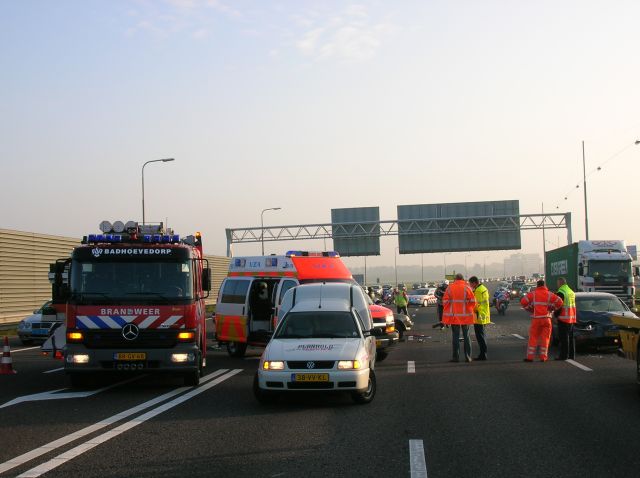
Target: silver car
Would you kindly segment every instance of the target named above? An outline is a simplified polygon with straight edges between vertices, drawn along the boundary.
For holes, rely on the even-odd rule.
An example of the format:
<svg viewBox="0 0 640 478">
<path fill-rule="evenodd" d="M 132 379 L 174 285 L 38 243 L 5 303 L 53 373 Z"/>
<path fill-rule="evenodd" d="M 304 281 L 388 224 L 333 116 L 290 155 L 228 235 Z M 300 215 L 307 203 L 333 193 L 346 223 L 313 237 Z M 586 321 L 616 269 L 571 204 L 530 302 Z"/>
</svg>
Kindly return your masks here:
<svg viewBox="0 0 640 478">
<path fill-rule="evenodd" d="M 33 343 L 35 341 L 40 341 L 44 342 L 49 336 L 50 331 L 55 322 L 51 321 L 43 321 L 43 310 L 51 305 L 52 301 L 46 301 L 39 309 L 35 310 L 33 314 L 27 317 L 20 322 L 18 326 L 18 335 L 22 343 L 26 345 Z"/>
</svg>

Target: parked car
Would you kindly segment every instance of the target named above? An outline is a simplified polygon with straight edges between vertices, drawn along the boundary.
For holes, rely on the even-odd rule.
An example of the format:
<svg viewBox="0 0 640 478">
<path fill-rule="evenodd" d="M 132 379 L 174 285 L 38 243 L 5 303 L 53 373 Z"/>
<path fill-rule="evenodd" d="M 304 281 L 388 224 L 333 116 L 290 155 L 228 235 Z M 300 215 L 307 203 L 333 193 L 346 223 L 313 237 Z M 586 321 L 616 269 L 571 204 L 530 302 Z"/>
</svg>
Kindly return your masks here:
<svg viewBox="0 0 640 478">
<path fill-rule="evenodd" d="M 408 295 L 409 305 L 416 305 L 426 307 L 430 305 L 434 305 L 438 302 L 435 296 L 435 288 L 422 288 L 410 292 Z"/>
<path fill-rule="evenodd" d="M 52 302 L 49 300 L 43 304 L 40 308 L 34 310 L 33 314 L 28 316 L 19 323 L 18 328 L 18 335 L 23 345 L 27 345 L 36 341 L 43 342 L 48 338 L 51 330 L 57 322 L 53 321 L 43 321 L 43 311 L 50 306 Z"/>
<path fill-rule="evenodd" d="M 254 379 L 254 395 L 260 403 L 272 402 L 280 394 L 290 392 L 318 391 L 349 392 L 356 403 L 370 403 L 376 394 L 376 378 L 375 374 L 376 348 L 373 325 L 366 296 L 355 285 L 342 283 L 310 284 L 294 287 L 285 294 L 282 307 L 283 315 L 259 362 L 259 367 Z"/>
<path fill-rule="evenodd" d="M 610 293 L 596 292 L 576 292 L 576 305 L 577 321 L 574 327 L 574 333 L 576 348 L 594 347 L 599 348 L 618 348 L 620 344 L 619 327 L 611 321 L 611 316 L 616 315 L 625 317 L 636 318 L 636 316 L 621 299 Z M 558 341 L 557 320 L 554 316 L 553 323 L 552 337 L 554 345 Z"/>
</svg>

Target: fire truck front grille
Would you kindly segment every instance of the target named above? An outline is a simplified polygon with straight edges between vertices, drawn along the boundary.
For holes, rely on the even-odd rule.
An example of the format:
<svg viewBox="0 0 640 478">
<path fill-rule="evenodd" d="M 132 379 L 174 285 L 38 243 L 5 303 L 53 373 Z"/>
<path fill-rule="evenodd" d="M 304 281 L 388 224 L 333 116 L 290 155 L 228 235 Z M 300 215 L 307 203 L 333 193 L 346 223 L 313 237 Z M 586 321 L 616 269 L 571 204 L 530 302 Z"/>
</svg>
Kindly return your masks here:
<svg viewBox="0 0 640 478">
<path fill-rule="evenodd" d="M 89 348 L 101 349 L 108 348 L 136 349 L 137 348 L 170 348 L 175 346 L 177 342 L 177 330 L 157 330 L 141 329 L 137 338 L 133 340 L 125 340 L 120 329 L 103 329 L 99 330 L 86 330 L 84 344 Z"/>
</svg>

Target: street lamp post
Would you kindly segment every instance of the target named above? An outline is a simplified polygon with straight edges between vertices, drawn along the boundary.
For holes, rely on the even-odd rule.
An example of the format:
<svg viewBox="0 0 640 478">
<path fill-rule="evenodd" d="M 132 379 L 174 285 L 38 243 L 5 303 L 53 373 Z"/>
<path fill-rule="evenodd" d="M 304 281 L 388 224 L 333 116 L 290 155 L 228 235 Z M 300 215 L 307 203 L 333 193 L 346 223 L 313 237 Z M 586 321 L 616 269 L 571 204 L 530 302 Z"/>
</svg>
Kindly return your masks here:
<svg viewBox="0 0 640 478">
<path fill-rule="evenodd" d="M 261 215 L 261 246 L 262 256 L 264 256 L 265 255 L 264 250 L 264 223 L 263 218 L 264 212 L 269 211 L 273 211 L 282 209 L 280 207 L 276 207 L 274 208 L 267 208 L 262 210 Z"/>
<path fill-rule="evenodd" d="M 398 279 L 397 260 L 397 252 L 399 251 L 399 247 L 395 247 L 394 252 L 394 259 L 395 279 L 395 287 L 399 286 L 398 285 Z"/>
<path fill-rule="evenodd" d="M 144 169 L 146 165 L 151 163 L 158 162 L 170 162 L 176 160 L 173 158 L 167 158 L 165 159 L 161 159 L 151 160 L 144 163 L 142 167 L 141 178 L 142 176 L 142 218 L 143 226 L 145 223 L 145 200 L 144 177 Z"/>
<path fill-rule="evenodd" d="M 589 240 L 588 213 L 587 204 L 587 198 L 586 175 L 586 167 L 585 154 L 585 150 L 584 139 L 582 142 L 583 175 L 583 179 L 584 201 L 585 223 L 585 232 L 586 240 Z"/>
</svg>

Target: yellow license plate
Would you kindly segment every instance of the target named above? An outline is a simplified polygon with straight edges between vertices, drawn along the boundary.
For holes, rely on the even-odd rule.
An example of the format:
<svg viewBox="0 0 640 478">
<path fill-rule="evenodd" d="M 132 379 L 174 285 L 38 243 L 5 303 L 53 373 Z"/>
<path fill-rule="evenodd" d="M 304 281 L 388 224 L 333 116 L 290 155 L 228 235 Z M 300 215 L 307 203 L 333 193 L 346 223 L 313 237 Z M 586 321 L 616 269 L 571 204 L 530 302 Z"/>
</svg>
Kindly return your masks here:
<svg viewBox="0 0 640 478">
<path fill-rule="evenodd" d="M 294 382 L 325 382 L 329 381 L 329 374 L 311 373 L 305 373 L 301 374 L 292 374 L 292 378 Z"/>
<path fill-rule="evenodd" d="M 114 353 L 114 360 L 123 361 L 139 361 L 146 360 L 146 353 L 128 352 L 126 353 Z"/>
</svg>

